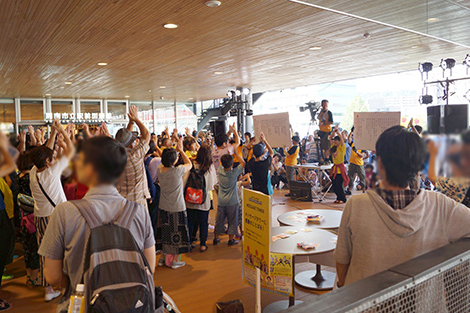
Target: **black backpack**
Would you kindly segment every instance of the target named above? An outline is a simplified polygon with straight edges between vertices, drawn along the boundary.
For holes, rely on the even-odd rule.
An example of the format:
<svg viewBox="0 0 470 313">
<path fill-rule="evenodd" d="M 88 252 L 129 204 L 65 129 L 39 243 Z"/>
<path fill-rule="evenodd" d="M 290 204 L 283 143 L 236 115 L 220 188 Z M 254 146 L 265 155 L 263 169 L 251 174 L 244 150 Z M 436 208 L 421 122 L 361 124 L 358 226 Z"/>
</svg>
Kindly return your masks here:
<svg viewBox="0 0 470 313">
<path fill-rule="evenodd" d="M 205 202 L 207 194 L 206 189 L 206 183 L 204 175 L 201 171 L 193 167 L 190 171 L 188 179 L 185 188 L 184 192 L 185 200 L 188 203 L 197 205 L 201 205 Z"/>
<path fill-rule="evenodd" d="M 119 214 L 111 221 L 102 221 L 87 200 L 72 201 L 86 221 L 91 230 L 86 246 L 82 282 L 85 286 L 85 293 L 86 313 L 113 313 L 120 312 L 155 313 L 155 289 L 153 277 L 147 261 L 143 253 L 139 248 L 132 234 L 129 230 L 138 207 L 136 203 L 128 201 Z"/>
</svg>

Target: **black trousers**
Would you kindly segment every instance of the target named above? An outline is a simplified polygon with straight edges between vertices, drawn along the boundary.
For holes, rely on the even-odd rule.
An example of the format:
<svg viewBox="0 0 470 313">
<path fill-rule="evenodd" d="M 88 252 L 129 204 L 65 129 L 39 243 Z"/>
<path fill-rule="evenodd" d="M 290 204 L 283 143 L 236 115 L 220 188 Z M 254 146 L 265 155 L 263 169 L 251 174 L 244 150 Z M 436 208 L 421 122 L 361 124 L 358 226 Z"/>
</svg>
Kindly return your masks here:
<svg viewBox="0 0 470 313">
<path fill-rule="evenodd" d="M 189 209 L 188 207 L 187 211 L 188 221 L 188 226 L 190 235 L 190 239 L 195 237 L 199 226 L 200 242 L 200 246 L 205 246 L 208 236 L 208 225 L 209 211 L 205 211 L 194 209 Z"/>
<path fill-rule="evenodd" d="M 341 174 L 337 174 L 334 179 L 332 183 L 332 188 L 337 197 L 337 200 L 341 201 L 346 202 L 346 197 L 343 186 L 344 181 L 342 176 Z"/>
<path fill-rule="evenodd" d="M 0 210 L 0 273 L 3 277 L 4 269 L 7 264 L 14 246 L 14 230 L 12 220 L 8 218 L 8 216 L 5 209 Z M 0 281 L 0 288 L 1 286 L 1 279 Z"/>
</svg>

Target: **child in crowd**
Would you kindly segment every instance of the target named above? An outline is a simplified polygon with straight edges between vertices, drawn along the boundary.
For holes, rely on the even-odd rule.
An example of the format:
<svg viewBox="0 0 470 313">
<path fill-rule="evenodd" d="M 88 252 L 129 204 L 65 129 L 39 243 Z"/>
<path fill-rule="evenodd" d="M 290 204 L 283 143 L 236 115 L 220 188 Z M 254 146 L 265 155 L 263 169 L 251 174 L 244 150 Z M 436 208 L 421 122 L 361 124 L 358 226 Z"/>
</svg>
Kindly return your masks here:
<svg viewBox="0 0 470 313">
<path fill-rule="evenodd" d="M 344 187 L 348 186 L 349 182 L 349 178 L 347 174 L 346 168 L 344 164 L 344 160 L 346 149 L 343 136 L 342 136 L 339 131 L 337 126 L 332 133 L 332 146 L 330 150 L 331 155 L 333 160 L 333 166 L 330 175 L 332 179 L 333 183 L 332 188 L 336 195 L 338 199 L 333 203 L 337 204 L 341 204 L 346 202 L 346 198 L 344 190 Z"/>
<path fill-rule="evenodd" d="M 365 167 L 365 174 L 366 188 L 369 189 L 375 189 L 379 187 L 379 182 L 377 173 L 374 172 L 374 166 L 371 164 L 367 164 Z"/>
<path fill-rule="evenodd" d="M 187 135 L 184 139 L 183 144 L 185 153 L 191 161 L 195 161 L 199 147 L 199 145 L 195 139 L 190 133 L 189 128 L 186 128 L 186 135 Z"/>
<path fill-rule="evenodd" d="M 282 160 L 282 156 L 278 153 L 276 153 L 273 158 L 272 164 L 271 167 L 271 181 L 273 188 L 280 188 L 280 182 L 284 182 L 284 186 L 287 185 L 287 180 L 285 170 L 283 166 Z"/>
<path fill-rule="evenodd" d="M 163 151 L 162 158 L 162 165 L 157 168 L 157 176 L 159 180 L 161 189 L 160 200 L 160 219 L 161 231 L 157 232 L 158 241 L 156 246 L 163 251 L 163 253 L 158 263 L 159 266 L 168 266 L 175 269 L 185 266 L 185 262 L 180 261 L 180 254 L 186 253 L 191 251 L 191 246 L 188 227 L 186 207 L 183 193 L 184 189 L 183 184 L 183 175 L 193 167 L 191 162 L 183 150 L 183 139 L 180 137 L 176 149 L 168 148 Z M 176 167 L 175 166 L 178 161 L 178 153 L 183 160 L 184 164 Z"/>
<path fill-rule="evenodd" d="M 252 176 L 252 185 L 253 190 L 259 191 L 267 195 L 273 194 L 268 191 L 269 188 L 268 183 L 269 172 L 272 162 L 272 158 L 274 153 L 271 147 L 267 141 L 263 132 L 260 135 L 260 143 L 253 146 L 253 158 L 249 161 L 248 166 L 251 170 Z M 267 149 L 268 155 L 266 158 L 264 156 Z"/>
<path fill-rule="evenodd" d="M 230 125 L 228 134 L 220 134 L 216 136 L 215 141 L 216 148 L 213 149 L 212 153 L 213 163 L 215 168 L 217 169 L 219 168 L 220 160 L 223 155 L 228 154 L 233 155 L 237 150 L 240 144 L 240 139 L 237 131 L 236 130 L 236 126 L 234 122 L 233 125 Z M 230 136 L 233 135 L 233 144 L 230 144 Z"/>
<path fill-rule="evenodd" d="M 250 173 L 248 173 L 243 176 L 240 176 L 237 183 L 237 188 L 239 200 L 239 206 L 238 225 L 240 234 L 239 238 L 241 239 L 241 236 L 243 236 L 243 227 L 242 229 L 243 223 L 243 188 L 248 188 L 250 187 L 252 182 L 250 177 Z"/>
<path fill-rule="evenodd" d="M 234 237 L 237 235 L 239 202 L 237 188 L 237 183 L 238 177 L 242 174 L 245 163 L 242 156 L 237 153 L 233 156 L 229 154 L 223 155 L 220 160 L 220 165 L 218 169 L 219 186 L 218 193 L 218 209 L 216 219 L 216 224 L 213 244 L 217 246 L 220 242 L 219 235 L 225 233 L 225 220 L 227 220 L 228 226 L 227 232 L 229 236 L 228 246 L 232 246 L 239 243 Z M 234 161 L 234 157 L 239 164 L 237 167 L 233 168 Z"/>
<path fill-rule="evenodd" d="M 200 242 L 200 252 L 205 252 L 207 249 L 206 241 L 208 236 L 208 227 L 209 211 L 211 208 L 211 193 L 217 181 L 217 177 L 215 169 L 212 163 L 212 152 L 211 147 L 203 143 L 197 152 L 197 156 L 193 162 L 194 169 L 200 171 L 200 174 L 204 176 L 206 191 L 206 197 L 205 202 L 199 205 L 186 202 L 189 229 L 190 235 L 195 237 L 198 228 L 199 226 Z"/>
</svg>

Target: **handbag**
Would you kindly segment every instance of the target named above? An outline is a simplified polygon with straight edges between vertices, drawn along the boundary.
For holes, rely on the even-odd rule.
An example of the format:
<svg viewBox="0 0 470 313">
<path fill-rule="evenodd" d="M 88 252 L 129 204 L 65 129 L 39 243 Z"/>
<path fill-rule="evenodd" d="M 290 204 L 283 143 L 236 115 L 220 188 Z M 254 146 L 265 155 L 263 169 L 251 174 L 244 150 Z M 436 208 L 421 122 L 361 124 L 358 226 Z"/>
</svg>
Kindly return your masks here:
<svg viewBox="0 0 470 313">
<path fill-rule="evenodd" d="M 34 218 L 34 213 L 30 213 L 30 214 L 23 216 L 21 222 L 21 226 L 24 227 L 25 227 L 29 234 L 33 234 L 36 233 L 36 230 Z"/>
</svg>

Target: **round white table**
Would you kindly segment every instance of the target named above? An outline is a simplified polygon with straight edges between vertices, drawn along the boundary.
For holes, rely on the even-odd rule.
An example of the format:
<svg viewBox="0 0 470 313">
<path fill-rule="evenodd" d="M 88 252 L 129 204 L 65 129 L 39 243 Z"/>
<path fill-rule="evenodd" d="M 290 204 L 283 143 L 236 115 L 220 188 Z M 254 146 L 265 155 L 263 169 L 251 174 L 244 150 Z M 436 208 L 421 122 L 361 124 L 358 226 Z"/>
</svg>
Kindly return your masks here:
<svg viewBox="0 0 470 313">
<path fill-rule="evenodd" d="M 311 271 L 302 272 L 295 276 L 295 256 L 307 256 L 328 253 L 334 250 L 336 245 L 337 236 L 329 231 L 313 228 L 306 232 L 304 227 L 281 226 L 281 227 L 272 227 L 272 235 L 275 236 L 279 234 L 284 233 L 289 235 L 289 238 L 283 239 L 279 239 L 272 243 L 270 252 L 276 253 L 289 254 L 293 254 L 293 265 L 296 284 L 298 279 L 303 279 L 304 275 L 316 286 L 321 288 L 331 277 L 326 277 L 322 275 L 321 269 L 320 265 L 317 265 L 317 271 L 314 277 L 309 274 L 303 274 Z M 292 286 L 294 295 L 294 297 L 290 297 L 288 301 L 281 301 L 275 302 L 267 306 L 263 309 L 263 313 L 274 313 L 288 308 L 288 307 L 302 303 L 301 301 L 295 301 L 295 286 Z M 309 250 L 305 250 L 296 246 L 300 242 L 314 243 L 319 245 L 315 249 Z M 287 234 L 288 231 L 295 231 L 298 233 L 292 234 Z M 332 272 L 333 276 L 333 284 L 336 275 Z"/>
<path fill-rule="evenodd" d="M 281 226 L 307 227 L 308 228 L 333 229 L 339 228 L 341 221 L 343 211 L 333 209 L 329 210 L 315 209 L 308 209 L 306 210 L 300 210 L 288 212 L 280 215 L 277 219 Z M 324 217 L 324 220 L 319 224 L 307 222 L 306 217 L 309 215 L 320 215 Z"/>
</svg>

